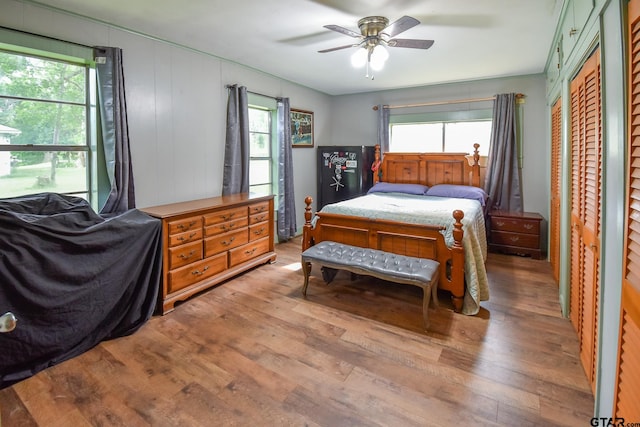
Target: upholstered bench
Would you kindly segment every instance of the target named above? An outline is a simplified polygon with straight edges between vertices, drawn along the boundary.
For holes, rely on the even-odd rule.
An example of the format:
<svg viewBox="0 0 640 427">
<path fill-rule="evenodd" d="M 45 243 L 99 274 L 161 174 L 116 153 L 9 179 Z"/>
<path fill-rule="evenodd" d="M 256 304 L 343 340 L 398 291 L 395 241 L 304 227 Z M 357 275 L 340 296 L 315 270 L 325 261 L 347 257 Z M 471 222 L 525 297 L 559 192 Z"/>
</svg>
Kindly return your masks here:
<svg viewBox="0 0 640 427">
<path fill-rule="evenodd" d="M 329 269 L 344 270 L 355 274 L 366 275 L 393 282 L 418 286 L 423 289 L 423 314 L 425 329 L 429 326 L 428 311 L 431 300 L 434 306 L 438 306 L 437 293 L 437 286 L 439 275 L 439 263 L 433 260 L 390 253 L 374 249 L 358 247 L 330 241 L 323 241 L 303 251 L 301 259 L 304 276 L 304 283 L 301 292 L 306 296 L 312 262 Z M 330 282 L 335 274 L 322 272 L 325 281 Z"/>
</svg>

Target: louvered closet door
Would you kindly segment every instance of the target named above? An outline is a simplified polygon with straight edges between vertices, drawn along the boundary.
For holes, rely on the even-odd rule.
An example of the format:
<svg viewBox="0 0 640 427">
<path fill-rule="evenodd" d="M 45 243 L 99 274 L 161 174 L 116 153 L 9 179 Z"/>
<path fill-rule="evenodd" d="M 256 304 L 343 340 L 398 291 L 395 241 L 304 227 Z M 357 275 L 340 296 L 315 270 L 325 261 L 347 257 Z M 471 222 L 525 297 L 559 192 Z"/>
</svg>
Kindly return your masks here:
<svg viewBox="0 0 640 427">
<path fill-rule="evenodd" d="M 600 61 L 599 50 L 596 50 L 587 61 L 578 75 L 571 83 L 572 109 L 572 187 L 571 278 L 571 319 L 578 333 L 583 366 L 593 388 L 595 383 L 599 294 L 599 260 L 601 205 L 601 169 L 602 157 L 601 148 Z"/>
<path fill-rule="evenodd" d="M 549 259 L 552 266 L 553 273 L 556 284 L 559 283 L 560 255 L 560 201 L 561 159 L 562 119 L 562 100 L 558 99 L 552 107 L 551 120 L 551 189 L 550 187 L 551 200 L 549 230 L 550 241 L 549 246 Z"/>
<path fill-rule="evenodd" d="M 614 417 L 622 417 L 629 422 L 640 420 L 640 0 L 632 0 L 629 4 L 629 89 L 629 115 L 628 180 L 629 186 L 628 193 L 624 264 L 622 288 L 621 324 L 618 353 L 618 365 L 616 391 L 614 402 Z"/>
<path fill-rule="evenodd" d="M 580 85 L 578 80 L 573 81 L 571 87 L 571 174 L 571 208 L 570 257 L 571 261 L 570 282 L 570 319 L 579 336 L 581 332 L 581 321 L 583 281 L 583 261 L 584 257 L 581 231 L 582 199 L 583 190 L 581 185 L 583 172 L 583 153 L 580 134 L 582 117 L 580 112 L 584 104 L 584 86 Z"/>
</svg>

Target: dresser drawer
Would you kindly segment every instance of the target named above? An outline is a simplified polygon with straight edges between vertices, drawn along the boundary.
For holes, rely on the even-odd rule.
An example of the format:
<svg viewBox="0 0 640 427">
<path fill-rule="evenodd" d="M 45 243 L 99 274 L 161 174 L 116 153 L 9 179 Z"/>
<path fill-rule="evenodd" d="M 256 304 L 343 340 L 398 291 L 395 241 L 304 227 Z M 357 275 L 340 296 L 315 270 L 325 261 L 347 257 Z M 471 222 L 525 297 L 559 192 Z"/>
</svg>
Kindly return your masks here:
<svg viewBox="0 0 640 427">
<path fill-rule="evenodd" d="M 256 224 L 249 227 L 249 241 L 257 240 L 266 236 L 269 234 L 269 225 L 267 221 L 262 223 Z"/>
<path fill-rule="evenodd" d="M 169 247 L 172 247 L 192 242 L 198 240 L 202 239 L 202 227 L 197 229 L 191 230 L 186 232 L 172 235 L 169 236 Z"/>
<path fill-rule="evenodd" d="M 169 292 L 174 292 L 190 285 L 208 278 L 227 269 L 227 253 L 223 253 L 213 257 L 207 258 L 203 260 L 169 272 Z"/>
<path fill-rule="evenodd" d="M 496 216 L 491 216 L 491 230 L 506 231 L 539 235 L 540 233 L 540 222 L 539 220 L 524 218 L 512 218 Z"/>
<path fill-rule="evenodd" d="M 229 261 L 230 267 L 237 265 L 249 260 L 254 257 L 261 255 L 269 251 L 269 237 L 254 241 L 248 244 L 234 249 L 229 252 L 230 257 Z"/>
<path fill-rule="evenodd" d="M 267 221 L 269 218 L 269 212 L 264 212 L 259 213 L 251 215 L 249 218 L 249 224 L 256 224 Z"/>
<path fill-rule="evenodd" d="M 491 243 L 493 244 L 535 249 L 539 249 L 539 235 L 505 232 L 492 230 L 491 235 Z"/>
<path fill-rule="evenodd" d="M 232 232 L 226 233 L 205 239 L 204 247 L 205 257 L 208 257 L 227 250 L 246 244 L 248 241 L 248 232 L 246 228 Z"/>
<path fill-rule="evenodd" d="M 225 222 L 218 223 L 205 227 L 205 237 L 208 237 L 240 229 L 246 227 L 248 224 L 248 217 L 244 216 L 237 219 Z"/>
<path fill-rule="evenodd" d="M 260 203 L 256 203 L 249 206 L 249 215 L 253 215 L 261 213 L 268 213 L 269 207 L 269 203 L 267 202 L 264 202 Z"/>
<path fill-rule="evenodd" d="M 202 259 L 203 252 L 202 241 L 198 241 L 174 247 L 169 249 L 169 269 L 174 269 Z"/>
<path fill-rule="evenodd" d="M 245 206 L 223 210 L 220 210 L 214 213 L 204 215 L 204 225 L 208 226 L 221 223 L 239 219 L 242 218 L 247 218 L 248 214 L 247 208 Z"/>
<path fill-rule="evenodd" d="M 202 224 L 202 217 L 198 216 L 175 221 L 168 222 L 168 230 L 170 235 L 172 235 L 194 230 L 201 228 Z"/>
</svg>

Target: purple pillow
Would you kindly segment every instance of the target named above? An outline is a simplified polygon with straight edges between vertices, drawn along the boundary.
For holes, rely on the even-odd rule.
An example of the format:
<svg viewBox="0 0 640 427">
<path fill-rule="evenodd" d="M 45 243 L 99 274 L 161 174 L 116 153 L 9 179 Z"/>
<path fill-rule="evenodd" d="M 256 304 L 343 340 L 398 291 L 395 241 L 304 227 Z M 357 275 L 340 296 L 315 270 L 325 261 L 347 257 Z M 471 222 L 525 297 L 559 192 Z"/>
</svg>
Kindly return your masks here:
<svg viewBox="0 0 640 427">
<path fill-rule="evenodd" d="M 385 193 L 392 192 L 409 194 L 416 195 L 425 195 L 429 187 L 419 184 L 395 183 L 383 182 L 379 182 L 372 187 L 368 192 L 368 194 L 378 192 Z"/>
<path fill-rule="evenodd" d="M 473 186 L 446 184 L 439 184 L 428 189 L 425 195 L 432 196 L 449 197 L 470 199 L 479 201 L 482 206 L 485 206 L 488 199 L 488 196 L 485 191 L 481 188 Z"/>
</svg>

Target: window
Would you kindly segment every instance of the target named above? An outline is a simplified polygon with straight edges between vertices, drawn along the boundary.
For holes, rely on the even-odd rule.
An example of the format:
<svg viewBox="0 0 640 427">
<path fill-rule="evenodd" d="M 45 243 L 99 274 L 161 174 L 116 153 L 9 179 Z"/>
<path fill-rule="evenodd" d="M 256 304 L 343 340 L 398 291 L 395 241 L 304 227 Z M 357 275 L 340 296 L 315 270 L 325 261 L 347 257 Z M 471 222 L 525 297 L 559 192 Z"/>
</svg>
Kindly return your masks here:
<svg viewBox="0 0 640 427">
<path fill-rule="evenodd" d="M 272 157 L 273 147 L 273 135 L 272 122 L 275 111 L 267 109 L 263 107 L 249 106 L 250 153 L 249 178 L 250 188 L 250 192 L 255 194 L 264 195 L 272 194 L 273 190 L 274 162 Z"/>
<path fill-rule="evenodd" d="M 489 151 L 493 112 L 493 108 L 488 106 L 474 109 L 432 112 L 421 112 L 410 114 L 399 114 L 390 116 L 390 151 L 399 152 L 460 152 L 473 154 L 475 142 L 480 145 L 478 153 L 482 156 L 487 156 Z"/>
<path fill-rule="evenodd" d="M 92 121 L 89 82 L 92 78 L 92 70 L 86 61 L 79 59 L 75 62 L 69 58 L 60 59 L 62 55 L 33 54 L 32 48 L 29 54 L 11 50 L 0 50 L 0 197 L 12 197 L 48 191 L 74 195 L 90 200 L 93 171 L 90 130 Z"/>
</svg>

